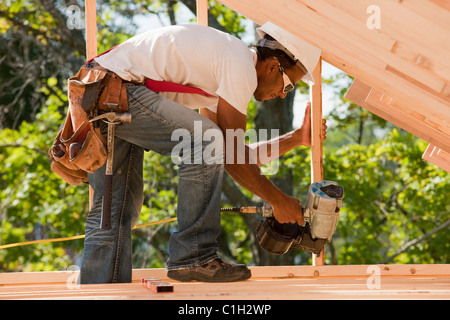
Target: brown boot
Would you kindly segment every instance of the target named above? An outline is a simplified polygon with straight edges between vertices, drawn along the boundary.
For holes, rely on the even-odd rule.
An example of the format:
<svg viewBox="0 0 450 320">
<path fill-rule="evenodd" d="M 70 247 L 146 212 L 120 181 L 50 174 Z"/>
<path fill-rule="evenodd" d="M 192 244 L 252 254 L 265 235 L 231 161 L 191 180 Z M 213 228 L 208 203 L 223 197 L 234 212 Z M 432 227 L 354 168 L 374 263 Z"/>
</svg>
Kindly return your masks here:
<svg viewBox="0 0 450 320">
<path fill-rule="evenodd" d="M 167 276 L 172 279 L 185 282 L 189 281 L 216 282 L 227 282 L 240 281 L 248 279 L 251 277 L 251 272 L 245 265 L 228 263 L 223 261 L 219 257 L 201 266 L 186 269 L 172 270 L 168 271 Z"/>
</svg>

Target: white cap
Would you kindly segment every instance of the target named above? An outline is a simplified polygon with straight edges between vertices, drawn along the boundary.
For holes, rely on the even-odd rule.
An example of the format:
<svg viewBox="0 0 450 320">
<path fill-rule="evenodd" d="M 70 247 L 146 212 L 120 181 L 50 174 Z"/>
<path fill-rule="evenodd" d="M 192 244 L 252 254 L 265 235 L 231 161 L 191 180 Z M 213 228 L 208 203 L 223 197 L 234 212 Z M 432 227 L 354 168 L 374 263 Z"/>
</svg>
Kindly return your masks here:
<svg viewBox="0 0 450 320">
<path fill-rule="evenodd" d="M 307 42 L 277 26 L 269 21 L 255 30 L 262 39 L 258 46 L 268 47 L 274 50 L 279 49 L 283 51 L 292 59 L 297 62 L 297 64 L 305 73 L 302 80 L 310 84 L 314 84 L 312 73 L 318 62 L 321 54 L 321 50 Z M 269 35 L 277 41 L 271 41 L 263 39 L 266 34 Z"/>
</svg>

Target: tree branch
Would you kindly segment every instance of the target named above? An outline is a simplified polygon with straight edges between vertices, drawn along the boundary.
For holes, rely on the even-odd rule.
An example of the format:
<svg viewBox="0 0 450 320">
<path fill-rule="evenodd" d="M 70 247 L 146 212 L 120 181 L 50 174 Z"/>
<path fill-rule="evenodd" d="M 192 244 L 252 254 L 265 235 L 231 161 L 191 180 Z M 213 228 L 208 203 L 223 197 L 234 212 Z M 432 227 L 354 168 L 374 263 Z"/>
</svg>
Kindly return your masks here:
<svg viewBox="0 0 450 320">
<path fill-rule="evenodd" d="M 439 226 L 424 234 L 418 238 L 411 240 L 406 243 L 393 255 L 389 257 L 388 257 L 381 262 L 381 264 L 384 264 L 388 262 L 393 260 L 393 259 L 407 250 L 412 246 L 413 246 L 429 237 L 434 234 L 446 228 L 450 225 L 450 219 L 449 219 Z"/>
</svg>

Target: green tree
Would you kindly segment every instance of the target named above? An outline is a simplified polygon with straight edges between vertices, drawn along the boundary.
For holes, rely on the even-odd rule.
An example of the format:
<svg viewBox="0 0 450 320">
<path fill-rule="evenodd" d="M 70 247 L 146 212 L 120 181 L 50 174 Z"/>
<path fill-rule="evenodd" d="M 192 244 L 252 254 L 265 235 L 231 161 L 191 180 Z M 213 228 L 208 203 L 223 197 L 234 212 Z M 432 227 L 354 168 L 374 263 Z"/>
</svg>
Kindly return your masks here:
<svg viewBox="0 0 450 320">
<path fill-rule="evenodd" d="M 2 164 L 0 171 L 0 241 L 2 245 L 12 243 L 51 238 L 56 238 L 77 235 L 84 231 L 83 217 L 88 208 L 88 192 L 87 187 L 77 187 L 69 186 L 51 171 L 47 151 L 53 140 L 62 118 L 58 110 L 61 106 L 61 100 L 63 96 L 58 97 L 50 95 L 34 122 L 23 121 L 18 130 L 3 129 L 0 134 L 0 160 Z M 77 240 L 63 244 L 41 244 L 37 246 L 25 246 L 0 250 L 0 271 L 24 271 L 64 269 L 71 264 L 71 260 L 76 258 L 81 242 Z M 60 92 L 55 79 L 53 86 L 54 92 Z"/>
</svg>

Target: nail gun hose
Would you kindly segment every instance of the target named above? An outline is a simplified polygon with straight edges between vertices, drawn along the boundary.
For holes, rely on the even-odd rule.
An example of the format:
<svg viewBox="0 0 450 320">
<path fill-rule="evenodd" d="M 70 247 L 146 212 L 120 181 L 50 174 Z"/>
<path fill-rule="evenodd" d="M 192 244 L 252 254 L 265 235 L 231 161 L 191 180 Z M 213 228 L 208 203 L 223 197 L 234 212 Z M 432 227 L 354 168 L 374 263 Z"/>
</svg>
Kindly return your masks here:
<svg viewBox="0 0 450 320">
<path fill-rule="evenodd" d="M 225 208 L 221 208 L 221 212 L 232 212 L 249 213 L 262 213 L 262 208 L 260 207 L 253 206 L 249 206 L 247 207 L 239 207 Z"/>
<path fill-rule="evenodd" d="M 233 207 L 229 208 L 221 208 L 221 210 L 219 211 L 224 212 L 241 212 L 241 208 L 239 207 Z"/>
</svg>

